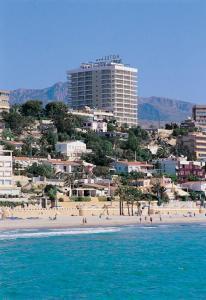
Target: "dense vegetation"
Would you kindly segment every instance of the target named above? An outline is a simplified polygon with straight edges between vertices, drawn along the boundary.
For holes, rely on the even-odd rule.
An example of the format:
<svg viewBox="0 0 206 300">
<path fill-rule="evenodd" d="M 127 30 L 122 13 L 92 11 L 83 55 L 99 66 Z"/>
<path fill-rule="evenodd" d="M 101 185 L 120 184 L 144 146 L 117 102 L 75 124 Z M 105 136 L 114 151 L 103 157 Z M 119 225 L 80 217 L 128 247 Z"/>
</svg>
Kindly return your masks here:
<svg viewBox="0 0 206 300">
<path fill-rule="evenodd" d="M 58 155 L 55 151 L 55 145 L 57 141 L 76 140 L 82 140 L 87 144 L 87 148 L 92 149 L 92 153 L 82 157 L 87 161 L 93 163 L 98 166 L 107 167 L 113 161 L 117 159 L 122 159 L 146 161 L 151 160 L 152 156 L 150 151 L 144 148 L 145 143 L 149 140 L 148 133 L 140 127 L 132 128 L 128 129 L 127 126 L 122 126 L 119 130 L 127 134 L 126 139 L 118 136 L 119 135 L 106 137 L 93 132 L 84 132 L 81 130 L 84 119 L 75 115 L 68 113 L 68 108 L 66 104 L 62 102 L 52 102 L 43 107 L 42 102 L 37 100 L 30 100 L 21 105 L 13 105 L 9 112 L 4 112 L 3 116 L 6 126 L 6 128 L 3 133 L 5 147 L 14 151 L 14 155 L 39 156 L 47 156 L 48 154 L 52 157 L 58 157 Z M 54 128 L 42 131 L 40 137 L 36 138 L 32 133 L 37 123 L 44 119 L 52 120 Z M 23 145 L 21 150 L 15 150 L 15 147 L 7 142 L 10 140 L 23 141 Z M 109 132 L 117 130 L 117 126 L 115 120 L 113 120 L 108 123 Z"/>
</svg>

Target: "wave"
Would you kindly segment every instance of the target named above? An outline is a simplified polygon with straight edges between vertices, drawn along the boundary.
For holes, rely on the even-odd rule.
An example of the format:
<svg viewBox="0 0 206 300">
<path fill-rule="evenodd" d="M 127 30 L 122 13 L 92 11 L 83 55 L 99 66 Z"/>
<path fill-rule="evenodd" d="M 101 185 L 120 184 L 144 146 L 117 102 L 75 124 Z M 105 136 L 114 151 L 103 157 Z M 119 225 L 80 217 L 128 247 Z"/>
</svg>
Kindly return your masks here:
<svg viewBox="0 0 206 300">
<path fill-rule="evenodd" d="M 141 226 L 138 228 L 145 229 L 154 229 L 159 227 L 157 226 Z"/>
<path fill-rule="evenodd" d="M 35 232 L 37 231 L 31 232 L 18 232 L 8 231 L 1 234 L 0 235 L 0 240 L 9 240 L 23 238 L 34 238 L 51 237 L 55 236 L 74 235 L 89 234 L 108 233 L 113 232 L 117 232 L 121 230 L 120 228 L 112 227 L 109 227 L 105 228 L 82 228 L 74 229 L 76 228 L 68 229 L 60 230 L 60 229 L 49 231 L 41 231 Z"/>
</svg>

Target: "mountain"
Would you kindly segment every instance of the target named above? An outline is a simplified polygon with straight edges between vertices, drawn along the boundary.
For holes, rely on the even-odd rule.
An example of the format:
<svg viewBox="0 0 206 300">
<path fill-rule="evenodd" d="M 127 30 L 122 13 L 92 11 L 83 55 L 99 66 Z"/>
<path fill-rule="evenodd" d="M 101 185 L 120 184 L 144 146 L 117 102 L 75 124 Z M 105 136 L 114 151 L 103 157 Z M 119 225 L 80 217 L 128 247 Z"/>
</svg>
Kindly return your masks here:
<svg viewBox="0 0 206 300">
<path fill-rule="evenodd" d="M 38 99 L 42 101 L 44 105 L 52 101 L 66 101 L 67 89 L 67 83 L 65 82 L 58 82 L 50 87 L 41 89 L 18 89 L 11 91 L 10 98 L 10 103 L 13 104 L 19 104 L 23 103 L 28 100 Z"/>
<path fill-rule="evenodd" d="M 153 97 L 144 98 L 140 97 L 139 100 L 139 115 L 141 120 L 158 121 L 177 122 L 181 121 L 190 116 L 191 116 L 192 110 L 194 103 L 192 103 L 184 101 L 171 99 L 162 97 L 158 97 L 152 96 Z"/>
<path fill-rule="evenodd" d="M 139 99 L 139 117 L 142 123 L 147 123 L 169 122 L 173 121 L 178 122 L 183 120 L 189 116 L 191 116 L 191 114 L 193 103 L 161 97 L 152 96 L 147 98 L 141 97 Z M 19 104 L 24 102 L 30 99 L 38 99 L 43 101 L 44 105 L 50 102 L 55 100 L 60 101 L 66 101 L 67 95 L 67 82 L 58 82 L 50 87 L 42 89 L 19 89 L 11 91 L 10 98 L 10 103 L 12 104 L 16 103 Z"/>
</svg>

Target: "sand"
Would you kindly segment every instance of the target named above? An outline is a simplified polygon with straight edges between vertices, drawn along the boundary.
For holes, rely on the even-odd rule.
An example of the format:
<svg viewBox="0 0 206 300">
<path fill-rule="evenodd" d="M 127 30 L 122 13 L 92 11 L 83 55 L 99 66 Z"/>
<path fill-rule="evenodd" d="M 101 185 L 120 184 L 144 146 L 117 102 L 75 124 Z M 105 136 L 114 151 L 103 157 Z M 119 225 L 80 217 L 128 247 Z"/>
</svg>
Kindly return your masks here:
<svg viewBox="0 0 206 300">
<path fill-rule="evenodd" d="M 68 217 L 61 216 L 57 216 L 57 220 L 49 220 L 49 218 L 29 219 L 11 220 L 7 219 L 3 220 L 0 220 L 0 230 L 24 229 L 49 228 L 65 228 L 69 227 L 90 226 L 109 226 L 132 225 L 138 225 L 142 224 L 149 225 L 151 224 L 149 215 L 145 221 L 145 217 L 142 217 L 140 223 L 140 217 L 134 216 L 114 216 L 106 218 L 105 215 L 101 218 L 94 216 L 85 217 L 88 223 L 84 225 L 82 221 L 84 217 L 74 216 L 66 216 Z M 206 216 L 203 214 L 199 214 L 192 217 L 185 217 L 181 215 L 169 216 L 162 216 L 162 220 L 157 216 L 152 216 L 152 224 L 162 224 L 183 223 L 187 224 L 192 223 L 206 223 Z"/>
</svg>

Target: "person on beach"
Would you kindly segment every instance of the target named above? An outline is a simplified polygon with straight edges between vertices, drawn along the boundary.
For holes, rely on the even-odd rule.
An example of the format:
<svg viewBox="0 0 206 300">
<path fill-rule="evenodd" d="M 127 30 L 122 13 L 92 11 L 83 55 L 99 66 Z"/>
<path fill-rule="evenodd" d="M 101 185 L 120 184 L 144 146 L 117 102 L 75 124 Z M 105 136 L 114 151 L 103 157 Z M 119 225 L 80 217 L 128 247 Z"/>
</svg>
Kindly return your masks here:
<svg viewBox="0 0 206 300">
<path fill-rule="evenodd" d="M 160 221 L 162 221 L 162 218 L 160 214 Z"/>
<path fill-rule="evenodd" d="M 147 216 L 145 216 L 145 221 L 147 221 Z"/>
<path fill-rule="evenodd" d="M 152 217 L 150 217 L 150 221 L 152 224 Z"/>
<path fill-rule="evenodd" d="M 140 224 L 142 221 L 141 216 L 139 220 L 140 220 Z"/>
<path fill-rule="evenodd" d="M 87 222 L 87 220 L 85 216 L 85 225 Z"/>
</svg>

